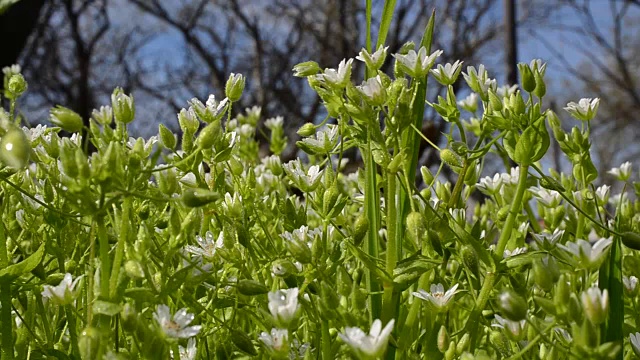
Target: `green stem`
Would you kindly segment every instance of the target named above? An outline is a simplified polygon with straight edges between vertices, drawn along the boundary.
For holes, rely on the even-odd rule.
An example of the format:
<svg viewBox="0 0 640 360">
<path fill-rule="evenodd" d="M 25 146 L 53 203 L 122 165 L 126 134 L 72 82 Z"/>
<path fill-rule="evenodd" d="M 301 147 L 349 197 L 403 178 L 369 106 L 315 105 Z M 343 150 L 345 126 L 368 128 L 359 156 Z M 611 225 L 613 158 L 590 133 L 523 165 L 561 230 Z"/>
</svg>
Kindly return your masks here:
<svg viewBox="0 0 640 360">
<path fill-rule="evenodd" d="M 77 330 L 76 321 L 76 317 L 71 305 L 67 305 L 63 308 L 65 309 L 65 313 L 67 320 L 70 337 L 71 345 L 72 349 L 72 353 L 76 358 L 80 358 L 80 353 L 78 345 Z"/>
<path fill-rule="evenodd" d="M 322 339 L 322 359 L 325 360 L 332 360 L 331 347 L 331 336 L 329 330 L 329 326 L 328 321 L 322 321 L 321 325 Z"/>
<path fill-rule="evenodd" d="M 496 247 L 496 253 L 501 257 L 511 236 L 517 215 L 521 212 L 523 196 L 527 186 L 528 165 L 520 165 L 519 179 L 515 196 L 511 205 L 509 213 L 504 225 Z"/>
<path fill-rule="evenodd" d="M 110 276 L 109 287 L 109 298 L 113 300 L 116 296 L 117 288 L 117 283 L 124 254 L 126 240 L 129 234 L 130 215 L 132 204 L 132 197 L 125 197 L 123 203 L 122 207 L 120 229 L 113 265 Z"/>
<path fill-rule="evenodd" d="M 387 186 L 385 190 L 386 197 L 387 223 L 386 221 L 387 229 L 386 266 L 386 270 L 388 274 L 392 275 L 395 269 L 397 261 L 397 249 L 396 226 L 396 218 L 397 214 L 396 201 L 396 174 L 389 171 L 387 174 Z M 396 309 L 394 302 L 394 287 L 393 283 L 388 284 L 386 282 L 384 285 L 382 322 L 385 324 L 393 318 L 397 318 Z"/>
<path fill-rule="evenodd" d="M 414 298 L 414 302 L 412 303 L 407 316 L 403 324 L 397 324 L 401 326 L 399 329 L 400 336 L 398 338 L 399 347 L 405 355 L 409 348 L 412 339 L 411 334 L 414 329 L 415 322 L 419 313 L 421 304 L 421 300 Z M 419 280 L 417 289 L 425 289 L 429 283 L 429 279 L 430 273 L 429 272 L 422 274 Z"/>
<path fill-rule="evenodd" d="M 490 272 L 486 274 L 483 285 L 481 289 L 474 308 L 469 317 L 466 324 L 471 337 L 470 346 L 470 352 L 473 353 L 477 339 L 479 339 L 478 329 L 479 323 L 479 319 L 492 291 L 494 286 L 497 281 L 497 276 L 495 272 Z"/>
<path fill-rule="evenodd" d="M 2 349 L 2 360 L 14 360 L 13 337 L 13 323 L 11 315 L 12 302 L 11 285 L 11 281 L 2 281 L 0 284 L 0 317 Z M 10 266 L 7 245 L 7 240 L 5 234 L 4 222 L 0 221 L 0 270 Z M 4 213 L 5 203 L 7 201 L 6 197 L 2 200 L 2 204 L 0 207 L 0 213 Z"/>
<path fill-rule="evenodd" d="M 461 194 L 464 183 L 464 179 L 468 170 L 469 163 L 466 159 L 460 172 L 448 203 L 449 208 L 455 207 L 459 201 L 459 198 Z"/>
<path fill-rule="evenodd" d="M 378 246 L 379 210 L 379 194 L 376 182 L 377 171 L 376 170 L 376 164 L 373 159 L 371 148 L 371 131 L 367 132 L 368 141 L 363 156 L 365 160 L 365 171 L 366 175 L 365 186 L 365 215 L 369 220 L 369 226 L 367 234 L 367 238 L 366 251 L 372 258 L 377 259 L 379 255 Z M 369 295 L 370 322 L 380 317 L 381 311 L 381 298 L 379 294 L 380 286 L 369 270 L 367 270 L 367 288 Z"/>
<path fill-rule="evenodd" d="M 578 214 L 577 225 L 575 235 L 576 240 L 577 239 L 583 239 L 585 224 L 585 219 L 584 214 L 580 213 Z"/>
</svg>

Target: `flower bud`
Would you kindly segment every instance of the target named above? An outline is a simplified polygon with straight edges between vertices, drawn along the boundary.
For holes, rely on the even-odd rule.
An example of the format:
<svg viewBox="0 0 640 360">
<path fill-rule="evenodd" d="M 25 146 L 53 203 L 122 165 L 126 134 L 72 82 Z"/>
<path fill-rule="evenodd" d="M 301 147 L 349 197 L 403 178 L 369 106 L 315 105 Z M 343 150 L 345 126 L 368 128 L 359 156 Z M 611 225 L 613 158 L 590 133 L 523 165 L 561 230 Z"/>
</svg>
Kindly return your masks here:
<svg viewBox="0 0 640 360">
<path fill-rule="evenodd" d="M 315 134 L 316 130 L 315 124 L 311 123 L 305 123 L 296 133 L 302 137 L 309 137 Z"/>
<path fill-rule="evenodd" d="M 225 94 L 229 101 L 234 102 L 238 101 L 241 97 L 244 90 L 245 84 L 245 79 L 244 75 L 231 73 L 229 78 L 226 83 L 225 90 Z"/>
<path fill-rule="evenodd" d="M 255 348 L 251 339 L 246 333 L 237 329 L 233 329 L 231 332 L 231 340 L 235 346 L 236 346 L 242 351 L 250 355 L 254 356 L 259 355 Z"/>
<path fill-rule="evenodd" d="M 247 279 L 243 279 L 237 282 L 237 291 L 244 295 L 251 296 L 259 295 L 268 293 L 269 289 L 263 284 L 257 281 Z"/>
<path fill-rule="evenodd" d="M 132 95 L 126 95 L 122 88 L 116 88 L 111 96 L 112 106 L 116 121 L 126 124 L 134 120 L 135 112 L 134 100 Z"/>
<path fill-rule="evenodd" d="M 420 244 L 422 238 L 426 232 L 426 227 L 423 216 L 418 211 L 414 211 L 410 213 L 406 216 L 407 233 L 408 237 L 416 244 Z"/>
<path fill-rule="evenodd" d="M 196 140 L 196 145 L 201 149 L 209 149 L 213 147 L 216 142 L 220 137 L 222 133 L 221 125 L 219 121 L 214 121 L 209 123 L 205 128 L 201 130 Z"/>
<path fill-rule="evenodd" d="M 493 110 L 498 112 L 502 110 L 503 109 L 503 105 L 502 101 L 497 95 L 494 91 L 489 91 L 489 102 Z"/>
<path fill-rule="evenodd" d="M 59 105 L 50 110 L 50 122 L 55 125 L 69 132 L 80 132 L 83 127 L 83 120 L 81 116 L 75 112 L 65 107 Z"/>
<path fill-rule="evenodd" d="M 536 81 L 533 72 L 527 63 L 519 63 L 518 68 L 520 72 L 522 84 L 522 88 L 529 93 L 534 91 L 536 87 Z"/>
<path fill-rule="evenodd" d="M 444 359 L 447 360 L 452 360 L 455 358 L 456 354 L 455 355 L 456 348 L 456 344 L 454 341 L 450 341 L 449 345 L 444 354 Z"/>
<path fill-rule="evenodd" d="M 544 75 L 540 73 L 540 71 L 535 70 L 534 75 L 536 86 L 533 92 L 534 94 L 540 98 L 544 97 L 546 93 L 546 86 L 544 82 L 543 76 Z"/>
<path fill-rule="evenodd" d="M 470 273 L 479 278 L 480 273 L 479 269 L 478 256 L 476 252 L 471 245 L 464 245 L 461 250 L 462 261 L 465 266 L 470 272 Z"/>
<path fill-rule="evenodd" d="M 14 99 L 15 99 L 22 95 L 26 91 L 28 86 L 26 81 L 22 74 L 15 74 L 10 77 L 8 84 L 8 91 L 12 94 Z"/>
<path fill-rule="evenodd" d="M 507 319 L 514 321 L 520 321 L 525 319 L 527 314 L 528 308 L 527 302 L 521 296 L 510 290 L 508 290 L 499 295 L 499 306 L 502 312 Z"/>
<path fill-rule="evenodd" d="M 446 328 L 443 324 L 440 328 L 437 339 L 437 345 L 438 349 L 441 353 L 445 353 L 449 347 L 449 336 L 447 332 Z"/>
<path fill-rule="evenodd" d="M 29 159 L 31 148 L 29 141 L 26 137 L 24 131 L 18 128 L 12 128 L 4 135 L 0 141 L 0 160 L 7 166 L 17 169 L 21 169 L 27 166 Z"/>
<path fill-rule="evenodd" d="M 490 342 L 502 356 L 506 358 L 511 355 L 511 349 L 506 335 L 501 332 L 497 331 L 491 331 L 489 338 Z"/>
<path fill-rule="evenodd" d="M 421 174 L 423 179 L 423 182 L 428 186 L 430 186 L 432 183 L 434 179 L 434 177 L 430 171 L 428 167 L 424 166 L 423 165 L 420 169 Z"/>
<path fill-rule="evenodd" d="M 82 331 L 78 339 L 78 346 L 80 353 L 82 359 L 94 359 L 98 358 L 98 354 L 100 346 L 101 337 L 100 330 L 94 327 L 89 326 Z"/>
<path fill-rule="evenodd" d="M 456 346 L 456 354 L 460 355 L 469 348 L 470 341 L 470 337 L 469 333 L 465 333 L 462 337 L 458 342 Z"/>
<path fill-rule="evenodd" d="M 449 149 L 443 149 L 440 153 L 441 160 L 455 170 L 457 168 L 462 168 L 463 166 L 463 159 L 457 154 L 451 150 Z"/>
<path fill-rule="evenodd" d="M 178 114 L 178 121 L 181 129 L 184 133 L 188 133 L 192 135 L 198 130 L 200 123 L 196 116 L 195 112 L 191 108 L 188 110 L 183 108 Z"/>
<path fill-rule="evenodd" d="M 369 224 L 368 218 L 362 213 L 356 220 L 353 230 L 353 239 L 355 246 L 359 246 L 364 238 L 368 230 Z"/>
<path fill-rule="evenodd" d="M 204 189 L 187 189 L 184 193 L 182 199 L 185 205 L 189 207 L 200 207 L 215 201 L 219 199 L 219 193 Z"/>
<path fill-rule="evenodd" d="M 175 150 L 176 143 L 176 139 L 174 134 L 164 125 L 160 123 L 159 128 L 159 136 L 161 140 L 163 145 L 167 148 L 171 150 Z"/>
<path fill-rule="evenodd" d="M 621 234 L 622 236 L 622 241 L 624 245 L 631 249 L 638 250 L 640 250 L 640 234 L 633 232 L 625 232 Z"/>
<path fill-rule="evenodd" d="M 294 72 L 294 76 L 299 77 L 307 77 L 312 76 L 318 74 L 321 70 L 318 64 L 314 61 L 303 62 L 298 64 L 294 66 L 293 70 Z"/>
<path fill-rule="evenodd" d="M 581 300 L 585 314 L 591 323 L 595 325 L 600 325 L 607 319 L 609 307 L 609 298 L 607 289 L 603 290 L 593 287 L 581 294 Z"/>
<path fill-rule="evenodd" d="M 99 110 L 95 108 L 92 112 L 92 117 L 97 123 L 102 125 L 104 126 L 108 126 L 112 123 L 113 119 L 113 111 L 111 107 L 112 106 L 101 106 Z"/>
</svg>

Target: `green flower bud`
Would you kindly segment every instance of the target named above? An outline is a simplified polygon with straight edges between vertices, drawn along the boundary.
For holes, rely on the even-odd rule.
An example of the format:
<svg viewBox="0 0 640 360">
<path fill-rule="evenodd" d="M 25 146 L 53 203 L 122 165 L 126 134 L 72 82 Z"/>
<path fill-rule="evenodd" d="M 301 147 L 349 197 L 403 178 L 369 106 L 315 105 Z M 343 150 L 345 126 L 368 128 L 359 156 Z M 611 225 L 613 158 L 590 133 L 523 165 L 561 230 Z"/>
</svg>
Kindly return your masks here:
<svg viewBox="0 0 640 360">
<path fill-rule="evenodd" d="M 100 346 L 100 342 L 102 337 L 99 329 L 91 326 L 84 329 L 81 333 L 78 339 L 78 346 L 80 353 L 82 359 L 94 359 L 98 358 L 98 354 Z"/>
<path fill-rule="evenodd" d="M 369 224 L 368 218 L 362 213 L 356 220 L 353 229 L 353 240 L 355 245 L 358 246 L 361 244 L 368 230 Z"/>
<path fill-rule="evenodd" d="M 303 62 L 298 64 L 294 66 L 293 70 L 294 72 L 294 76 L 299 77 L 307 77 L 312 76 L 318 74 L 321 70 L 318 64 L 314 61 Z"/>
<path fill-rule="evenodd" d="M 59 127 L 69 132 L 80 132 L 83 127 L 83 120 L 81 116 L 75 112 L 65 107 L 59 105 L 50 110 L 50 122 L 54 125 Z"/>
<path fill-rule="evenodd" d="M 451 167 L 451 168 L 455 170 L 457 168 L 462 168 L 464 163 L 462 157 L 461 157 L 450 149 L 443 149 L 440 153 L 441 160 Z"/>
<path fill-rule="evenodd" d="M 187 189 L 184 193 L 182 199 L 185 205 L 189 207 L 200 207 L 215 201 L 219 199 L 220 195 L 216 192 L 204 189 Z"/>
<path fill-rule="evenodd" d="M 460 355 L 469 348 L 470 341 L 470 337 L 469 333 L 465 333 L 459 341 L 456 346 L 456 354 Z"/>
<path fill-rule="evenodd" d="M 480 273 L 479 269 L 478 256 L 476 252 L 471 245 L 464 245 L 461 250 L 462 261 L 465 267 L 475 276 L 479 278 Z"/>
<path fill-rule="evenodd" d="M 314 124 L 312 123 L 305 123 L 296 133 L 302 137 L 309 137 L 315 134 L 316 132 L 316 128 Z"/>
<path fill-rule="evenodd" d="M 550 291 L 558 280 L 560 275 L 557 262 L 554 257 L 548 256 L 540 260 L 534 262 L 533 267 L 533 278 L 536 284 L 542 289 L 546 291 Z"/>
<path fill-rule="evenodd" d="M 423 182 L 428 186 L 432 184 L 434 179 L 434 177 L 430 171 L 428 167 L 424 166 L 423 165 L 420 169 L 421 174 L 423 179 Z"/>
<path fill-rule="evenodd" d="M 132 278 L 144 278 L 145 274 L 142 266 L 139 261 L 133 260 L 128 260 L 125 264 L 124 269 L 128 276 Z"/>
<path fill-rule="evenodd" d="M 24 131 L 18 128 L 11 128 L 2 138 L 0 141 L 0 160 L 7 166 L 17 169 L 22 169 L 28 165 L 31 148 L 29 141 L 26 137 Z"/>
<path fill-rule="evenodd" d="M 212 148 L 222 135 L 221 125 L 219 121 L 213 121 L 204 128 L 200 132 L 196 140 L 196 145 L 201 149 L 208 149 Z"/>
<path fill-rule="evenodd" d="M 518 68 L 520 72 L 522 84 L 523 89 L 528 92 L 533 92 L 536 87 L 536 81 L 533 72 L 527 63 L 519 63 Z"/>
<path fill-rule="evenodd" d="M 244 75 L 231 73 L 229 78 L 226 83 L 225 90 L 225 94 L 229 101 L 234 102 L 238 101 L 241 97 L 245 87 L 245 79 Z"/>
<path fill-rule="evenodd" d="M 507 319 L 514 321 L 520 321 L 525 319 L 527 314 L 528 308 L 527 302 L 521 296 L 510 290 L 508 290 L 499 295 L 499 306 L 502 312 Z"/>
<path fill-rule="evenodd" d="M 426 226 L 423 215 L 417 211 L 413 211 L 408 214 L 406 218 L 406 223 L 408 232 L 408 236 L 417 244 L 419 244 L 423 237 L 426 233 Z"/>
<path fill-rule="evenodd" d="M 135 112 L 135 108 L 133 96 L 124 94 L 123 88 L 116 88 L 112 94 L 111 97 L 113 111 L 116 121 L 126 124 L 131 122 L 134 120 Z"/>
<path fill-rule="evenodd" d="M 8 91 L 13 95 L 13 99 L 17 99 L 20 96 L 26 91 L 28 86 L 26 81 L 22 74 L 15 74 L 10 77 L 8 84 Z"/>
<path fill-rule="evenodd" d="M 238 292 L 244 295 L 251 296 L 265 294 L 269 292 L 269 288 L 263 284 L 257 281 L 248 279 L 243 279 L 238 281 L 237 288 Z"/>
<path fill-rule="evenodd" d="M 449 345 L 444 354 L 444 359 L 447 360 L 452 360 L 454 359 L 456 355 L 455 352 L 456 348 L 456 344 L 454 341 L 450 341 Z"/>
<path fill-rule="evenodd" d="M 489 90 L 489 102 L 491 106 L 494 111 L 500 111 L 503 109 L 503 105 L 502 101 L 493 90 Z"/>
<path fill-rule="evenodd" d="M 161 140 L 163 145 L 167 148 L 171 150 L 175 150 L 176 142 L 176 137 L 165 125 L 161 124 L 159 126 L 159 136 Z"/>
<path fill-rule="evenodd" d="M 622 241 L 624 245 L 631 249 L 638 250 L 640 250 L 640 234 L 633 232 L 625 232 L 623 233 L 622 234 Z"/>
<path fill-rule="evenodd" d="M 234 345 L 238 347 L 242 351 L 250 355 L 254 356 L 259 355 L 255 348 L 251 339 L 247 334 L 234 328 L 231 332 L 231 339 Z"/>
<path fill-rule="evenodd" d="M 449 342 L 450 340 L 445 326 L 444 325 L 440 327 L 440 328 L 437 339 L 437 345 L 438 349 L 441 353 L 445 353 L 450 346 Z"/>
<path fill-rule="evenodd" d="M 501 332 L 497 331 L 491 331 L 489 337 L 489 341 L 504 358 L 511 356 L 511 349 L 506 335 Z"/>
<path fill-rule="evenodd" d="M 198 130 L 200 123 L 193 109 L 182 109 L 178 114 L 178 121 L 181 129 L 184 133 L 188 133 L 192 135 Z"/>
</svg>

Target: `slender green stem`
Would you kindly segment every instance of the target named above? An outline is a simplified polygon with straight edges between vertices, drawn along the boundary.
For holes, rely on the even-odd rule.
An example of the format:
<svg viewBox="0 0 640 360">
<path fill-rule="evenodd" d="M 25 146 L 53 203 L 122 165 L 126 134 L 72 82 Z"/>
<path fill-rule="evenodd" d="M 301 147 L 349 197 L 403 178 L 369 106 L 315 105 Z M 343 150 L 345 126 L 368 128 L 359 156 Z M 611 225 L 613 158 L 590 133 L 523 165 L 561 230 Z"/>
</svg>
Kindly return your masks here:
<svg viewBox="0 0 640 360">
<path fill-rule="evenodd" d="M 124 256 L 124 251 L 127 238 L 129 234 L 130 215 L 132 204 L 132 197 L 125 197 L 123 202 L 121 214 L 120 231 L 118 238 L 116 250 L 113 265 L 110 276 L 109 285 L 109 295 L 110 299 L 116 299 L 117 283 L 121 266 Z"/>
<path fill-rule="evenodd" d="M 466 159 L 460 172 L 448 203 L 448 207 L 452 208 L 456 206 L 459 200 L 462 190 L 464 183 L 464 179 L 469 166 L 469 163 Z"/>
<path fill-rule="evenodd" d="M 466 326 L 471 337 L 470 346 L 470 352 L 473 353 L 477 340 L 480 334 L 478 334 L 479 319 L 486 305 L 494 286 L 497 281 L 497 274 L 494 272 L 488 272 L 486 275 L 474 308 L 467 321 Z"/>
<path fill-rule="evenodd" d="M 65 309 L 65 313 L 67 320 L 70 338 L 71 344 L 72 353 L 75 357 L 80 358 L 80 353 L 78 345 L 77 330 L 76 319 L 76 315 L 73 310 L 72 305 L 67 305 L 63 308 Z"/>
<path fill-rule="evenodd" d="M 387 236 L 386 259 L 386 270 L 388 274 L 393 274 L 397 261 L 397 249 L 396 226 L 397 224 L 395 220 L 397 215 L 396 192 L 397 183 L 396 174 L 389 171 L 387 174 L 387 186 L 385 190 L 386 199 L 385 199 L 387 215 Z M 393 294 L 394 290 L 394 285 L 385 283 L 384 285 L 382 322 L 386 324 L 390 320 L 397 317 Z"/>
<path fill-rule="evenodd" d="M 331 352 L 331 336 L 329 330 L 329 326 L 328 321 L 321 321 L 322 343 L 322 359 L 325 360 L 332 360 L 333 358 Z"/>
<path fill-rule="evenodd" d="M 517 215 L 521 213 L 522 201 L 527 185 L 528 165 L 520 165 L 519 179 L 515 196 L 511 205 L 510 210 L 504 225 L 496 247 L 496 254 L 502 255 L 511 236 Z"/>
<path fill-rule="evenodd" d="M 14 359 L 13 339 L 13 323 L 11 315 L 12 302 L 11 285 L 11 281 L 0 281 L 0 324 L 2 329 L 1 333 L 2 347 L 2 360 L 10 360 Z M 5 233 L 4 222 L 0 220 L 0 269 L 3 269 L 10 265 L 9 260 L 9 256 L 7 246 L 7 241 Z M 0 213 L 5 213 L 5 203 L 9 199 L 4 198 L 0 207 Z"/>
<path fill-rule="evenodd" d="M 365 183 L 365 214 L 369 220 L 369 227 L 367 235 L 367 253 L 373 258 L 378 258 L 379 254 L 378 248 L 379 210 L 379 194 L 376 181 L 377 172 L 376 169 L 376 164 L 373 159 L 371 145 L 371 131 L 368 131 L 368 142 L 364 153 L 366 178 Z M 381 298 L 379 294 L 380 288 L 379 284 L 369 271 L 367 271 L 367 289 L 370 295 L 369 297 L 370 319 L 372 323 L 374 319 L 379 319 L 381 312 Z"/>
</svg>

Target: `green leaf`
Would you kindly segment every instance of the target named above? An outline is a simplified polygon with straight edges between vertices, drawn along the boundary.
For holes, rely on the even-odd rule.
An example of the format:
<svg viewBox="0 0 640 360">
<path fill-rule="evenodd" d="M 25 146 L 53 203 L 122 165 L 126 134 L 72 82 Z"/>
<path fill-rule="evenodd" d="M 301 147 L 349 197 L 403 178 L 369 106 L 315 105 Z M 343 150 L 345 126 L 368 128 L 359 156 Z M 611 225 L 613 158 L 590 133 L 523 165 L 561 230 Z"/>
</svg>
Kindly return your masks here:
<svg viewBox="0 0 640 360">
<path fill-rule="evenodd" d="M 12 5 L 16 4 L 16 3 L 21 0 L 0 0 L 0 15 L 1 15 L 7 11 Z"/>
<path fill-rule="evenodd" d="M 550 139 L 543 121 L 540 126 L 534 124 L 528 127 L 522 134 L 517 141 L 515 148 L 513 160 L 521 165 L 529 165 L 541 159 L 546 153 L 550 144 Z"/>
<path fill-rule="evenodd" d="M 118 304 L 106 301 L 100 300 L 96 300 L 93 305 L 93 310 L 95 314 L 99 314 L 104 315 L 111 317 L 119 314 L 122 309 L 122 307 Z"/>
<path fill-rule="evenodd" d="M 0 271 L 0 282 L 10 282 L 24 274 L 28 273 L 35 269 L 42 260 L 44 253 L 45 247 L 45 243 L 40 245 L 37 251 L 30 256 L 24 260 L 16 264 L 11 265 L 1 270 Z"/>
<path fill-rule="evenodd" d="M 385 43 L 386 39 L 391 23 L 393 16 L 396 0 L 385 0 L 384 5 L 381 21 L 379 29 L 376 49 Z"/>
</svg>

